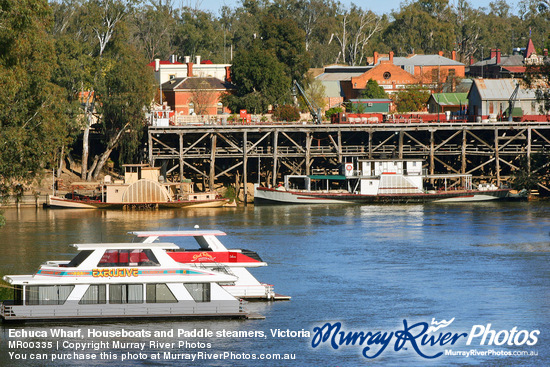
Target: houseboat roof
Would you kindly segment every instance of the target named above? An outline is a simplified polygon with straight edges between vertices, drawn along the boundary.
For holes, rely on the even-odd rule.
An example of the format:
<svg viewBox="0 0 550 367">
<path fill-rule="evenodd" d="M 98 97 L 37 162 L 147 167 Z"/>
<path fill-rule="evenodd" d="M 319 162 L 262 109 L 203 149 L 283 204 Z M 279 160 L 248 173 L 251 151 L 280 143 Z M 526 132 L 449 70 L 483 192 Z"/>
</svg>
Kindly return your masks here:
<svg viewBox="0 0 550 367">
<path fill-rule="evenodd" d="M 190 236 L 194 237 L 201 236 L 221 236 L 226 235 L 226 233 L 218 230 L 188 230 L 180 231 L 175 230 L 171 231 L 141 231 L 127 232 L 130 234 L 134 235 L 138 237 L 175 237 Z"/>
<path fill-rule="evenodd" d="M 173 243 L 143 243 L 140 242 L 136 243 L 101 243 L 79 244 L 73 244 L 70 246 L 77 248 L 77 250 L 85 250 L 108 249 L 148 249 L 152 248 L 171 249 L 179 249 L 179 246 Z"/>
</svg>

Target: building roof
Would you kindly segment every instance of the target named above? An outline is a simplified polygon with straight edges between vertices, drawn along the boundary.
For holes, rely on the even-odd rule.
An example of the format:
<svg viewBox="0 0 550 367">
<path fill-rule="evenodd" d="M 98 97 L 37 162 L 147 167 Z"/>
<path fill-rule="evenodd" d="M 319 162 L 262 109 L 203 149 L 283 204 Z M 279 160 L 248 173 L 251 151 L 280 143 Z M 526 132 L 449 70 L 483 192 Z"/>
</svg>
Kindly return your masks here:
<svg viewBox="0 0 550 367">
<path fill-rule="evenodd" d="M 528 42 L 527 47 L 525 51 L 524 57 L 527 58 L 529 58 L 534 52 L 536 55 L 536 51 L 533 43 L 531 37 Z"/>
<path fill-rule="evenodd" d="M 436 54 L 432 55 L 415 55 L 417 54 L 407 57 L 393 57 L 393 64 L 400 66 L 405 66 L 409 65 L 414 66 L 432 66 L 436 65 L 445 66 L 465 66 L 464 64 L 459 62 Z M 388 57 L 378 59 L 381 60 L 389 60 Z"/>
<path fill-rule="evenodd" d="M 475 79 L 472 89 L 475 88 L 478 90 L 482 100 L 509 100 L 513 93 L 518 83 L 520 83 L 520 85 L 516 99 L 518 100 L 527 99 L 532 100 L 536 99 L 535 90 L 531 89 L 527 89 L 516 79 Z"/>
<path fill-rule="evenodd" d="M 352 102 L 363 103 L 391 103 L 394 101 L 391 99 L 351 99 L 348 101 Z"/>
<path fill-rule="evenodd" d="M 203 89 L 214 90 L 221 90 L 234 89 L 234 87 L 231 83 L 225 82 L 213 77 L 185 77 L 181 78 L 174 78 L 162 84 L 162 91 L 186 90 L 190 90 L 199 88 Z"/>
<path fill-rule="evenodd" d="M 438 93 L 431 96 L 439 105 L 444 106 L 453 106 L 468 105 L 468 93 Z"/>
<path fill-rule="evenodd" d="M 505 66 L 522 66 L 524 58 L 523 55 L 513 55 L 509 56 L 501 56 L 501 63 L 498 65 Z M 477 66 L 496 65 L 496 57 L 492 57 L 494 58 L 489 58 L 482 60 L 478 61 L 470 66 Z"/>
<path fill-rule="evenodd" d="M 321 82 L 325 88 L 325 96 L 331 98 L 345 97 L 345 95 L 342 89 L 342 87 L 339 80 L 321 80 Z"/>
</svg>

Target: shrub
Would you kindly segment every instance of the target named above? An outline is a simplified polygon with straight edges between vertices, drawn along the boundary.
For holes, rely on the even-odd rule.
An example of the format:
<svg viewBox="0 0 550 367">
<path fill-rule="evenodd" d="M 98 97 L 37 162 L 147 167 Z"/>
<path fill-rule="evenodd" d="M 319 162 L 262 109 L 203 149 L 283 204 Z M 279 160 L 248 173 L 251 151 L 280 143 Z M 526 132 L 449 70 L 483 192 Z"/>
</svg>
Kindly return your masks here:
<svg viewBox="0 0 550 367">
<path fill-rule="evenodd" d="M 273 118 L 277 121 L 299 121 L 300 119 L 300 114 L 298 108 L 292 105 L 281 105 L 276 108 L 273 113 Z"/>
</svg>

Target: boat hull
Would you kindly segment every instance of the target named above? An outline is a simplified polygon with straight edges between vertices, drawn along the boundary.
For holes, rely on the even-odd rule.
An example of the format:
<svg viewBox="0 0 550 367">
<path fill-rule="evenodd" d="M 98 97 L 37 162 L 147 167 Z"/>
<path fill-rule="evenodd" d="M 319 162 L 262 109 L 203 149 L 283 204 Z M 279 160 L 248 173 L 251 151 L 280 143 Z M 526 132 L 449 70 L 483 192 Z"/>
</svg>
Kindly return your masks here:
<svg viewBox="0 0 550 367">
<path fill-rule="evenodd" d="M 46 204 L 46 207 L 54 209 L 111 209 L 140 208 L 206 208 L 221 207 L 227 204 L 229 200 L 225 199 L 197 200 L 186 200 L 167 202 L 149 202 L 127 203 L 108 203 L 97 201 L 90 201 L 67 199 L 50 195 Z"/>
<path fill-rule="evenodd" d="M 497 200 L 506 198 L 509 190 L 504 189 L 481 191 L 474 190 L 468 191 L 459 190 L 430 193 L 406 194 L 392 194 L 364 195 L 348 193 L 315 192 L 311 191 L 291 191 L 274 189 L 261 187 L 257 187 L 255 191 L 254 203 L 259 205 L 264 204 L 348 204 L 352 203 L 359 204 L 384 203 L 413 203 L 436 202 L 472 202 Z"/>
<path fill-rule="evenodd" d="M 148 303 L 115 305 L 111 304 L 99 306 L 95 305 L 83 305 L 73 302 L 67 302 L 62 305 L 40 305 L 36 306 L 22 305 L 14 305 L 8 301 L 4 301 L 0 308 L 0 316 L 4 322 L 16 322 L 46 320 L 97 319 L 146 318 L 194 318 L 227 317 L 246 318 L 249 314 L 243 310 L 242 302 L 235 300 L 230 301 L 215 301 L 198 304 L 192 301 L 180 301 L 176 303 L 154 304 Z"/>
</svg>

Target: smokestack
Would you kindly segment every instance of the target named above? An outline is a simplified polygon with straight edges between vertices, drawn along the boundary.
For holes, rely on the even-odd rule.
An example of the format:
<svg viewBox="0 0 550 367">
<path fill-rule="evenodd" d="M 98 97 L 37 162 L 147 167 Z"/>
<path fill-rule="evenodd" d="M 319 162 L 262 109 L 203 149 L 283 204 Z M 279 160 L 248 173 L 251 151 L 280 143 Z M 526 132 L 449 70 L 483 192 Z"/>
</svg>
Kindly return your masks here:
<svg viewBox="0 0 550 367">
<path fill-rule="evenodd" d="M 390 63 L 393 63 L 394 52 L 392 51 L 390 51 L 389 54 L 389 59 Z"/>
<path fill-rule="evenodd" d="M 501 51 L 502 50 L 498 49 L 496 51 L 496 64 L 499 65 L 501 64 Z"/>
<path fill-rule="evenodd" d="M 376 65 L 378 63 L 379 53 L 375 51 L 374 54 L 373 61 L 373 65 Z"/>
<path fill-rule="evenodd" d="M 454 49 L 452 52 L 452 60 L 455 61 L 456 61 L 456 52 Z"/>
</svg>

